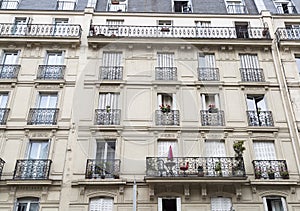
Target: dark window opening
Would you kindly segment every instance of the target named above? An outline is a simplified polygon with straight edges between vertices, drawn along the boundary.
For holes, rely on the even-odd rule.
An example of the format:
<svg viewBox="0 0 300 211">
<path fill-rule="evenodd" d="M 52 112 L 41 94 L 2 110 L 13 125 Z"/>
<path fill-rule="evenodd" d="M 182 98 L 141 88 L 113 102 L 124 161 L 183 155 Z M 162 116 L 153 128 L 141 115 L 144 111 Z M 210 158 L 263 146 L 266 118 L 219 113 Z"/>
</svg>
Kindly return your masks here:
<svg viewBox="0 0 300 211">
<path fill-rule="evenodd" d="M 249 38 L 248 27 L 248 23 L 235 23 L 236 32 L 237 38 Z"/>
<path fill-rule="evenodd" d="M 177 12 L 182 12 L 180 13 L 187 12 L 191 12 L 191 9 L 189 5 L 188 6 L 188 1 L 174 1 L 174 11 Z"/>
<path fill-rule="evenodd" d="M 162 210 L 165 211 L 177 211 L 177 208 L 176 199 L 162 199 Z"/>
</svg>

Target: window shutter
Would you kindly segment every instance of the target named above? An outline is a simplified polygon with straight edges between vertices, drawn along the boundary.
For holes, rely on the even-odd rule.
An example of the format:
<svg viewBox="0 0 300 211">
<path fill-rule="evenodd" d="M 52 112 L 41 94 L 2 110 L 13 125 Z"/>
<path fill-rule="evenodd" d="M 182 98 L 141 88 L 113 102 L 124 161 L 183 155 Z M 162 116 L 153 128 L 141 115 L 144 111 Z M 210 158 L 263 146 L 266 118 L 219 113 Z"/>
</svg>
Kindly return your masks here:
<svg viewBox="0 0 300 211">
<path fill-rule="evenodd" d="M 230 198 L 220 197 L 215 197 L 211 198 L 211 211 L 230 211 L 232 206 L 231 200 Z"/>
<path fill-rule="evenodd" d="M 226 157 L 225 142 L 218 140 L 206 140 L 205 143 L 205 151 L 206 157 Z"/>
<path fill-rule="evenodd" d="M 255 159 L 260 160 L 276 160 L 276 154 L 275 149 L 274 142 L 262 141 L 255 141 L 253 144 L 255 156 Z"/>
<path fill-rule="evenodd" d="M 89 211 L 113 211 L 113 199 L 109 198 L 98 198 L 94 199 L 91 199 L 90 203 L 90 207 Z"/>
</svg>

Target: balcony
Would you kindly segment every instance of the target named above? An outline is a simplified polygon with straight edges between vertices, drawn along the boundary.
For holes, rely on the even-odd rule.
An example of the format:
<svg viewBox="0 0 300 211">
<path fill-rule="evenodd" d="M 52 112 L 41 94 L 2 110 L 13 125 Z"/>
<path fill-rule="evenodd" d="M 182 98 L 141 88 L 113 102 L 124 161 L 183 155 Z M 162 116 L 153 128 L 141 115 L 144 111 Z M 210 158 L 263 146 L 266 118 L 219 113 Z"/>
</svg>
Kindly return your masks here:
<svg viewBox="0 0 300 211">
<path fill-rule="evenodd" d="M 66 66 L 64 65 L 39 65 L 38 69 L 37 78 L 37 79 L 42 80 L 63 80 L 64 78 L 65 70 Z"/>
<path fill-rule="evenodd" d="M 48 159 L 26 159 L 24 160 L 17 160 L 14 172 L 13 179 L 26 180 L 42 180 L 47 179 L 49 178 L 49 174 L 52 161 Z"/>
<path fill-rule="evenodd" d="M 81 27 L 80 25 L 72 24 L 58 24 L 60 25 L 54 24 L 18 24 L 0 23 L 0 38 L 3 37 L 7 38 L 8 37 L 19 37 L 30 38 L 28 37 L 35 38 L 80 38 L 81 34 Z"/>
<path fill-rule="evenodd" d="M 245 82 L 264 82 L 265 80 L 263 72 L 263 69 L 259 68 L 240 68 L 241 76 L 242 81 Z"/>
<path fill-rule="evenodd" d="M 180 119 L 179 110 L 172 110 L 165 112 L 160 110 L 156 110 L 155 113 L 155 119 L 156 125 L 170 125 L 179 126 L 180 123 Z"/>
<path fill-rule="evenodd" d="M 4 166 L 5 162 L 4 160 L 0 158 L 0 179 L 1 177 Z"/>
<path fill-rule="evenodd" d="M 56 9 L 59 10 L 74 10 L 76 7 L 76 2 L 74 1 L 59 1 L 61 0 L 57 1 L 57 4 Z"/>
<path fill-rule="evenodd" d="M 18 74 L 21 66 L 19 65 L 2 64 L 1 66 L 0 64 L 0 79 L 17 79 Z"/>
<path fill-rule="evenodd" d="M 277 41 L 286 40 L 298 40 L 296 41 L 300 40 L 300 28 L 289 29 L 285 28 L 278 28 L 275 33 L 277 38 Z"/>
<path fill-rule="evenodd" d="M 108 178 L 112 178 L 119 179 L 120 171 L 120 160 L 118 159 L 103 159 L 98 160 L 88 159 L 87 161 L 85 177 L 87 179 L 92 179 L 92 178 L 96 179 L 103 178 L 101 179 Z"/>
<path fill-rule="evenodd" d="M 254 169 L 255 178 L 258 179 L 262 178 L 267 179 L 265 178 L 275 179 L 279 178 L 288 179 L 289 177 L 289 173 L 287 167 L 286 161 L 284 160 L 253 160 L 252 162 Z"/>
<path fill-rule="evenodd" d="M 273 118 L 272 116 L 272 112 L 270 111 L 258 111 L 260 112 L 254 111 L 247 111 L 248 123 L 249 126 L 274 126 Z"/>
<path fill-rule="evenodd" d="M 95 112 L 95 124 L 98 125 L 120 125 L 121 110 L 119 109 L 108 109 L 110 110 L 104 109 L 96 109 Z"/>
<path fill-rule="evenodd" d="M 30 125 L 56 125 L 57 123 L 58 113 L 59 109 L 55 108 L 31 108 L 29 112 L 27 124 Z"/>
<path fill-rule="evenodd" d="M 201 118 L 201 122 L 202 126 L 224 126 L 225 124 L 224 115 L 224 111 L 220 110 L 218 110 L 214 112 L 212 112 L 208 110 L 201 110 L 200 112 Z"/>
<path fill-rule="evenodd" d="M 7 121 L 8 116 L 10 109 L 8 108 L 0 108 L 0 125 L 5 125 Z"/>
<path fill-rule="evenodd" d="M 297 10 L 296 10 L 295 6 L 289 6 L 283 5 L 285 6 L 277 6 L 277 13 L 280 14 L 297 14 Z"/>
<path fill-rule="evenodd" d="M 227 8 L 227 12 L 230 14 L 246 14 L 248 13 L 246 8 L 245 5 L 228 5 Z"/>
<path fill-rule="evenodd" d="M 173 81 L 177 80 L 177 68 L 175 67 L 156 67 L 155 70 L 155 80 L 166 80 Z"/>
<path fill-rule="evenodd" d="M 99 68 L 101 69 L 100 77 L 100 80 L 122 80 L 123 78 L 123 67 L 121 66 L 103 66 Z"/>
<path fill-rule="evenodd" d="M 198 73 L 198 80 L 201 81 L 218 81 L 220 80 L 219 75 L 219 70 L 218 68 L 206 67 L 198 67 L 197 71 Z"/>
<path fill-rule="evenodd" d="M 245 177 L 245 173 L 244 162 L 241 157 L 241 165 L 237 169 L 237 161 L 235 157 L 174 157 L 171 161 L 166 157 L 146 157 L 146 176 L 151 177 L 203 177 L 208 178 L 221 177 L 225 178 L 238 177 Z"/>
<path fill-rule="evenodd" d="M 3 9 L 17 9 L 19 4 L 19 1 L 3 0 L 1 1 L 0 2 L 0 8 Z"/>
<path fill-rule="evenodd" d="M 125 37 L 146 38 L 178 38 L 215 39 L 234 39 L 238 38 L 238 34 L 235 27 L 208 27 L 186 26 L 135 26 L 123 25 L 115 26 L 112 30 L 111 25 L 92 25 L 91 28 L 93 29 L 89 37 L 102 37 L 121 38 Z M 270 37 L 266 35 L 266 29 L 262 27 L 247 27 L 247 37 L 240 37 L 247 39 L 270 39 Z"/>
</svg>

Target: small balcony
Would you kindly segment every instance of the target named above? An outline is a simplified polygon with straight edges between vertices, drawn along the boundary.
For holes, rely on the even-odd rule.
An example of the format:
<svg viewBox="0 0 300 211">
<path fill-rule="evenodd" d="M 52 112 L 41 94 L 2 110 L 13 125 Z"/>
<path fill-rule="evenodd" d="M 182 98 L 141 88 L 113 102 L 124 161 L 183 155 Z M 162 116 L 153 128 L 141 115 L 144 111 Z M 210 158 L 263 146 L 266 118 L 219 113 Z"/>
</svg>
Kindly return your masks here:
<svg viewBox="0 0 300 211">
<path fill-rule="evenodd" d="M 201 110 L 200 112 L 201 118 L 201 122 L 202 126 L 224 126 L 225 124 L 224 115 L 224 111 L 220 110 L 213 111 L 207 110 Z"/>
<path fill-rule="evenodd" d="M 197 71 L 198 73 L 198 80 L 201 81 L 218 81 L 220 80 L 219 75 L 219 70 L 218 68 L 206 67 L 198 67 Z"/>
<path fill-rule="evenodd" d="M 30 125 L 56 125 L 57 123 L 57 121 L 59 109 L 55 108 L 31 108 L 29 112 L 27 124 Z"/>
<path fill-rule="evenodd" d="M 1 178 L 2 173 L 4 166 L 5 162 L 1 157 L 0 160 L 0 180 Z"/>
<path fill-rule="evenodd" d="M 74 10 L 76 7 L 76 2 L 74 1 L 63 1 L 59 0 L 58 2 L 57 0 L 57 4 L 56 9 L 59 10 Z"/>
<path fill-rule="evenodd" d="M 95 124 L 98 125 L 120 125 L 121 110 L 119 109 L 96 109 L 95 112 Z"/>
<path fill-rule="evenodd" d="M 284 5 L 286 6 L 277 6 L 277 13 L 280 14 L 297 14 L 297 10 L 296 10 L 295 6 L 288 6 Z"/>
<path fill-rule="evenodd" d="M 0 1 L 0 8 L 3 9 L 17 9 L 19 4 L 19 1 L 1 0 L 3 1 Z"/>
<path fill-rule="evenodd" d="M 266 178 L 273 179 L 277 178 L 288 179 L 289 177 L 289 173 L 287 167 L 286 160 L 253 160 L 252 162 L 254 169 L 255 178 L 258 179 L 264 178 L 265 180 Z"/>
<path fill-rule="evenodd" d="M 103 66 L 99 68 L 101 69 L 100 77 L 100 80 L 122 80 L 123 78 L 123 67 L 121 66 Z"/>
<path fill-rule="evenodd" d="M 121 38 L 125 37 L 138 38 L 180 38 L 213 39 L 234 39 L 238 38 L 251 39 L 270 39 L 266 32 L 266 29 L 262 27 L 247 27 L 247 36 L 239 36 L 239 32 L 237 32 L 235 27 L 209 27 L 187 26 L 140 26 L 120 25 L 112 27 L 111 25 L 92 25 L 91 29 L 90 37 L 99 38 L 97 37 L 104 38 L 102 37 L 113 38 Z"/>
<path fill-rule="evenodd" d="M 282 28 L 278 28 L 275 33 L 277 38 L 277 41 L 286 40 L 295 40 L 299 41 L 300 39 L 300 29 L 296 28 L 292 29 Z"/>
<path fill-rule="evenodd" d="M 0 108 L 0 125 L 5 125 L 7 121 L 9 112 L 11 110 L 8 108 Z"/>
<path fill-rule="evenodd" d="M 109 178 L 119 179 L 120 171 L 120 160 L 118 159 L 102 159 L 98 160 L 94 159 L 88 159 L 87 161 L 85 177 L 87 179 L 97 179 L 102 178 L 100 179 Z"/>
<path fill-rule="evenodd" d="M 3 37 L 5 38 L 10 37 L 23 37 L 30 38 L 28 37 L 35 38 L 64 38 L 62 39 L 69 38 L 80 38 L 81 34 L 81 26 L 76 24 L 58 24 L 60 25 L 54 24 L 18 24 L 0 23 L 0 38 Z"/>
<path fill-rule="evenodd" d="M 225 178 L 238 177 L 245 177 L 245 171 L 243 157 L 238 160 L 234 157 L 175 157 L 171 160 L 166 157 L 146 157 L 146 176 L 151 177 L 204 177 L 208 178 L 221 177 Z M 238 162 L 241 165 L 237 165 Z"/>
<path fill-rule="evenodd" d="M 167 112 L 160 110 L 156 110 L 155 113 L 155 119 L 156 125 L 168 125 L 179 126 L 180 124 L 180 117 L 179 110 L 175 110 L 165 111 Z"/>
<path fill-rule="evenodd" d="M 175 67 L 156 67 L 155 70 L 155 80 L 161 80 L 172 81 L 176 81 L 177 79 L 177 68 Z"/>
<path fill-rule="evenodd" d="M 0 79 L 17 79 L 19 71 L 21 66 L 19 65 L 15 65 L 4 64 L 0 65 Z"/>
<path fill-rule="evenodd" d="M 240 68 L 241 78 L 243 82 L 264 82 L 265 80 L 265 78 L 263 73 L 263 69 L 259 68 Z"/>
<path fill-rule="evenodd" d="M 42 80 L 63 80 L 64 78 L 65 70 L 66 66 L 64 65 L 39 65 L 38 69 L 37 78 L 37 79 Z"/>
<path fill-rule="evenodd" d="M 246 8 L 245 5 L 228 5 L 227 8 L 227 12 L 230 14 L 246 14 L 248 13 Z"/>
<path fill-rule="evenodd" d="M 261 127 L 268 126 L 274 126 L 273 118 L 272 113 L 271 111 L 258 111 L 260 112 L 254 111 L 247 111 L 248 123 L 249 126 L 263 126 Z"/>
<path fill-rule="evenodd" d="M 44 180 L 49 178 L 50 169 L 52 161 L 48 159 L 26 159 L 22 160 L 17 160 L 14 172 L 13 179 L 26 180 Z"/>
</svg>

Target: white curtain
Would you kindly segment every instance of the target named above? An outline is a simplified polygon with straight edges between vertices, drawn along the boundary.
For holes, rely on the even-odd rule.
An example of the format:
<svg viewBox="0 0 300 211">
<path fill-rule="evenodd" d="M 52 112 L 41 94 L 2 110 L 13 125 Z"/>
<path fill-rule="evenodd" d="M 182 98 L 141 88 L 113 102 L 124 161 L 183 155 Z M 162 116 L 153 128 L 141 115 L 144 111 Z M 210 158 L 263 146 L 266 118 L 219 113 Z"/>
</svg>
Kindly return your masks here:
<svg viewBox="0 0 300 211">
<path fill-rule="evenodd" d="M 225 142 L 220 140 L 206 140 L 205 143 L 205 156 L 208 157 L 226 157 L 226 155 Z"/>
<path fill-rule="evenodd" d="M 177 144 L 178 145 L 176 140 L 159 140 L 158 143 L 158 156 L 161 157 L 167 157 L 168 155 L 169 150 L 170 146 L 172 147 L 173 155 L 174 157 L 178 156 L 178 148 Z"/>
<path fill-rule="evenodd" d="M 198 63 L 199 67 L 206 68 L 215 68 L 215 55 L 213 54 L 201 54 L 200 52 L 198 59 Z"/>
<path fill-rule="evenodd" d="M 2 64 L 13 64 L 11 65 L 17 64 L 18 56 L 18 52 L 4 52 L 3 58 L 2 60 Z"/>
<path fill-rule="evenodd" d="M 40 94 L 39 96 L 38 103 L 37 107 L 40 108 L 56 108 L 57 106 L 57 94 Z"/>
<path fill-rule="evenodd" d="M 28 154 L 28 159 L 47 159 L 48 157 L 49 142 L 47 141 L 30 141 L 29 145 Z"/>
<path fill-rule="evenodd" d="M 240 60 L 242 69 L 243 68 L 259 68 L 258 58 L 257 55 L 253 54 L 240 54 Z"/>
<path fill-rule="evenodd" d="M 270 141 L 255 141 L 254 143 L 253 141 L 253 145 L 255 157 L 256 160 L 276 160 L 276 155 L 274 142 Z"/>
<path fill-rule="evenodd" d="M 106 109 L 107 106 L 110 106 L 111 109 L 118 109 L 118 105 L 119 95 L 118 93 L 100 93 L 99 96 L 99 109 Z"/>
<path fill-rule="evenodd" d="M 48 52 L 46 58 L 45 64 L 48 65 L 62 65 L 63 63 L 63 52 Z"/>
<path fill-rule="evenodd" d="M 122 53 L 120 52 L 104 52 L 103 55 L 102 65 L 106 67 L 108 67 L 121 66 L 122 58 Z"/>
<path fill-rule="evenodd" d="M 157 63 L 158 67 L 174 67 L 174 53 L 158 53 L 157 56 Z"/>
</svg>

